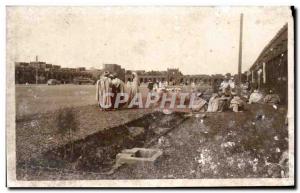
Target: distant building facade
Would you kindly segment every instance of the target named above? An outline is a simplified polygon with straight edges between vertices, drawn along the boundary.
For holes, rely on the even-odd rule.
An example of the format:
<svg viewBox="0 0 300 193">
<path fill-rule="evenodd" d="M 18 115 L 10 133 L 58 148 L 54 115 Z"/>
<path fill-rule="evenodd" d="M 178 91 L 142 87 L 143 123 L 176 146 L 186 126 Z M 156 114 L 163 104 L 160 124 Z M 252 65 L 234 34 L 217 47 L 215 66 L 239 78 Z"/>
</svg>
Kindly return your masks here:
<svg viewBox="0 0 300 193">
<path fill-rule="evenodd" d="M 224 80 L 224 76 L 220 74 L 212 75 L 206 75 L 202 74 L 196 75 L 184 75 L 180 72 L 178 68 L 168 68 L 167 71 L 147 71 L 141 70 L 135 71 L 138 75 L 140 83 L 146 83 L 150 81 L 155 82 L 165 82 L 165 81 L 169 83 L 169 85 L 176 85 L 183 84 L 187 85 L 192 83 L 193 82 L 196 84 L 206 84 L 211 85 L 218 82 L 219 83 Z M 125 74 L 125 78 L 126 82 L 131 79 L 132 75 L 132 71 L 131 70 L 127 70 Z"/>
<path fill-rule="evenodd" d="M 15 65 L 15 80 L 16 84 L 23 84 L 27 83 L 32 84 L 42 84 L 46 83 L 49 79 L 55 79 L 60 81 L 63 83 L 72 83 L 74 78 L 79 77 L 87 78 L 91 78 L 93 76 L 88 72 L 86 72 L 85 68 L 81 67 L 82 68 L 62 68 L 58 65 L 54 65 L 43 62 L 37 60 L 28 63 L 24 62 L 16 62 Z"/>
<path fill-rule="evenodd" d="M 37 60 L 29 63 L 23 62 L 15 62 L 15 80 L 17 84 L 23 84 L 27 83 L 34 84 L 41 84 L 45 83 L 50 79 L 56 79 L 64 83 L 73 83 L 74 79 L 79 77 L 86 78 L 90 78 L 97 81 L 103 72 L 107 71 L 111 73 L 116 73 L 118 77 L 125 82 L 129 81 L 132 77 L 132 70 L 126 70 L 117 64 L 103 64 L 103 69 L 97 69 L 93 68 L 87 69 L 84 67 L 72 68 L 62 67 L 58 65 L 49 64 L 45 62 L 41 62 Z M 169 68 L 165 71 L 151 71 L 139 70 L 135 71 L 138 75 L 140 83 L 146 83 L 150 81 L 155 82 L 168 82 L 169 85 L 190 84 L 193 82 L 196 84 L 207 84 L 212 85 L 216 83 L 220 83 L 224 77 L 223 75 L 183 75 L 178 68 Z"/>
</svg>

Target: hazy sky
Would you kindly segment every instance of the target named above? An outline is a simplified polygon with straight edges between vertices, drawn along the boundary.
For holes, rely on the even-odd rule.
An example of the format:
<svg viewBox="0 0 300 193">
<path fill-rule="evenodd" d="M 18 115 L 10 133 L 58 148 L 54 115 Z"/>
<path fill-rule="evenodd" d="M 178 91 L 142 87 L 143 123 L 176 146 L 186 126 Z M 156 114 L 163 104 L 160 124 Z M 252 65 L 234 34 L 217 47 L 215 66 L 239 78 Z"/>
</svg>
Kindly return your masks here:
<svg viewBox="0 0 300 193">
<path fill-rule="evenodd" d="M 14 61 L 33 61 L 38 54 L 40 60 L 65 67 L 76 67 L 80 66 L 102 68 L 102 63 L 114 63 L 122 65 L 125 69 L 136 70 L 165 70 L 169 68 L 179 68 L 185 74 L 193 74 L 236 73 L 238 61 L 239 19 L 240 13 L 244 13 L 243 62 L 242 71 L 247 70 L 253 63 L 261 51 L 277 32 L 292 16 L 288 7 L 256 7 L 242 8 L 236 7 L 232 8 L 226 7 L 154 7 L 89 7 L 9 7 L 7 11 L 7 24 L 8 56 Z"/>
</svg>

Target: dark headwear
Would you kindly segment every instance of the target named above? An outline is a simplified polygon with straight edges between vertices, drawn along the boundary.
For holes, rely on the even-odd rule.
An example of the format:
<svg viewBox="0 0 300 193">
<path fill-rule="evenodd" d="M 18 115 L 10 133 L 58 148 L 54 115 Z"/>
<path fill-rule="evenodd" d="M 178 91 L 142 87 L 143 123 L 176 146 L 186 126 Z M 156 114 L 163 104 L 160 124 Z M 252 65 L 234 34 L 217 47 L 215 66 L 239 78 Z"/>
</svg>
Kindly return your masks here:
<svg viewBox="0 0 300 193">
<path fill-rule="evenodd" d="M 103 76 L 107 76 L 106 77 L 110 75 L 111 74 L 107 71 L 106 70 L 103 74 Z"/>
</svg>

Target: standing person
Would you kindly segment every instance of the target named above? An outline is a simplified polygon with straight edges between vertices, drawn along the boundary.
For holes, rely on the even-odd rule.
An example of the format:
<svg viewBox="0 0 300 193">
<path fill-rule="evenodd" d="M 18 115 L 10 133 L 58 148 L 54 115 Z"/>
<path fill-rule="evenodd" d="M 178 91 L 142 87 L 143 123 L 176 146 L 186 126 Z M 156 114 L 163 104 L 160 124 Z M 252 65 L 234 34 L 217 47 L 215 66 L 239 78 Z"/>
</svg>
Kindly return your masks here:
<svg viewBox="0 0 300 193">
<path fill-rule="evenodd" d="M 126 84 L 126 90 L 128 93 L 131 89 L 131 87 L 132 79 L 130 78 L 128 78 Z"/>
<path fill-rule="evenodd" d="M 191 92 L 195 92 L 195 88 L 196 86 L 194 80 L 191 84 Z"/>
<path fill-rule="evenodd" d="M 109 72 L 107 71 L 103 73 L 103 74 L 97 82 L 96 85 L 96 98 L 98 102 L 99 107 L 103 110 L 110 108 L 112 106 L 111 101 L 111 95 L 110 97 L 111 91 L 111 79 L 107 76 L 109 76 Z"/>
<path fill-rule="evenodd" d="M 224 94 L 225 92 L 226 96 L 229 92 L 230 94 L 230 88 L 229 79 L 230 78 L 226 77 L 225 78 L 222 83 L 221 82 L 220 88 Z"/>
<path fill-rule="evenodd" d="M 225 78 L 221 83 L 219 89 L 221 89 L 223 92 L 224 90 L 228 85 L 228 81 L 226 77 Z"/>
<path fill-rule="evenodd" d="M 162 82 L 160 80 L 158 83 L 158 87 L 161 88 L 162 88 Z"/>
<path fill-rule="evenodd" d="M 121 100 L 123 99 L 125 90 L 125 85 L 123 81 L 118 78 L 116 73 L 114 73 L 110 75 L 111 81 L 111 87 L 113 95 L 111 98 L 112 102 L 112 108 L 115 108 L 115 104 L 116 98 L 118 94 L 118 92 L 121 96 Z"/>
<path fill-rule="evenodd" d="M 151 80 L 151 79 L 148 80 L 148 86 L 147 84 L 148 91 L 150 94 L 150 95 L 152 99 L 153 91 L 154 84 Z"/>
<path fill-rule="evenodd" d="M 135 96 L 135 94 L 136 96 L 138 92 L 139 94 L 139 87 L 140 85 L 137 73 L 135 72 L 133 72 L 132 75 L 132 79 L 131 86 L 129 90 L 129 98 L 128 102 L 130 103 L 131 101 Z"/>
<path fill-rule="evenodd" d="M 231 78 L 228 83 L 229 83 L 230 88 L 231 92 L 234 88 L 235 90 L 235 84 L 234 77 L 231 77 Z"/>
<path fill-rule="evenodd" d="M 157 82 L 154 82 L 153 87 L 153 91 L 156 92 L 157 92 L 159 87 L 158 86 Z"/>
<path fill-rule="evenodd" d="M 151 93 L 153 89 L 154 84 L 151 80 L 150 78 L 148 81 L 148 83 L 147 87 L 149 92 Z"/>
</svg>

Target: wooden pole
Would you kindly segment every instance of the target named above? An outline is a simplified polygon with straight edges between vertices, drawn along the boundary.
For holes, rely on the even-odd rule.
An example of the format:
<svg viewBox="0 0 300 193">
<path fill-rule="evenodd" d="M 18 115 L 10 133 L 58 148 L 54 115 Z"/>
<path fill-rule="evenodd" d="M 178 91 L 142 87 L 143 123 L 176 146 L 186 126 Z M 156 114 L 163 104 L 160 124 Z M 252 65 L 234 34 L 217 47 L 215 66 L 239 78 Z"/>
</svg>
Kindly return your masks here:
<svg viewBox="0 0 300 193">
<path fill-rule="evenodd" d="M 239 91 L 240 93 L 241 83 L 241 79 L 242 73 L 241 75 L 242 65 L 242 46 L 243 30 L 243 15 L 241 12 L 240 17 L 240 30 L 239 45 L 239 54 L 238 69 L 238 85 Z"/>
<path fill-rule="evenodd" d="M 36 76 L 35 74 L 36 80 L 36 84 L 38 84 L 38 67 L 36 65 Z"/>
<path fill-rule="evenodd" d="M 35 78 L 36 76 L 35 81 L 36 79 L 36 84 L 38 84 L 38 62 L 37 64 L 38 60 L 38 56 L 36 56 L 36 73 Z"/>
</svg>

